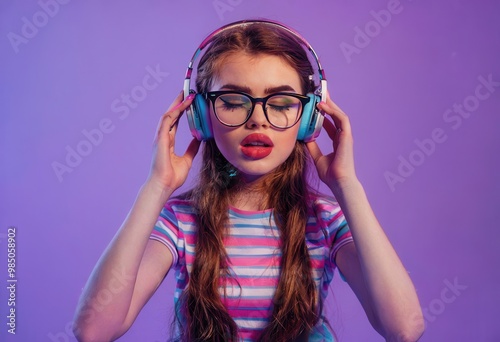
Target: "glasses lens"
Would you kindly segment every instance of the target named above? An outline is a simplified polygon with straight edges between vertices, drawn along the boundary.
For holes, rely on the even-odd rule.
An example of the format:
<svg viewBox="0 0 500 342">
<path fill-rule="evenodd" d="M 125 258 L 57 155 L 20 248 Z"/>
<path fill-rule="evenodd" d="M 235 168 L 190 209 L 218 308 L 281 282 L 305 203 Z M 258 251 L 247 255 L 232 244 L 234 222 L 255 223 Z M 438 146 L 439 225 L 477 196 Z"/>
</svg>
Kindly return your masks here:
<svg viewBox="0 0 500 342">
<path fill-rule="evenodd" d="M 266 105 L 266 110 L 269 120 L 271 124 L 277 127 L 283 128 L 287 128 L 293 126 L 297 121 L 300 115 L 302 108 L 302 104 L 299 98 L 293 96 L 285 95 L 276 95 L 269 98 Z"/>
<path fill-rule="evenodd" d="M 246 96 L 241 94 L 225 94 L 220 96 L 219 96 L 215 102 L 215 112 L 219 120 L 223 123 L 230 125 L 240 125 L 244 123 L 248 115 L 252 108 L 252 103 L 250 99 Z"/>
</svg>

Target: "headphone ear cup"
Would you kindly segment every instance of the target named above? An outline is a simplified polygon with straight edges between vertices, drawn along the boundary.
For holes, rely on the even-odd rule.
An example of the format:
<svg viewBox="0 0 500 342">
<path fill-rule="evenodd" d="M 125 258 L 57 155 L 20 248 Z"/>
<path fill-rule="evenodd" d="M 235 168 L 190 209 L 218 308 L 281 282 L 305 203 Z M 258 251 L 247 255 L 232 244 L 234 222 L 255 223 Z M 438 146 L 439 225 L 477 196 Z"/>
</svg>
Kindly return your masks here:
<svg viewBox="0 0 500 342">
<path fill-rule="evenodd" d="M 312 93 L 306 94 L 311 100 L 304 106 L 301 120 L 297 137 L 297 140 L 307 142 L 315 140 L 321 131 L 323 122 L 323 117 L 317 108 L 317 104 L 321 101 L 321 97 Z"/>
<path fill-rule="evenodd" d="M 187 111 L 187 116 L 190 129 L 192 134 L 197 140 L 202 141 L 207 140 L 213 137 L 211 126 L 210 114 L 208 106 L 208 101 L 200 94 L 196 94 L 191 106 L 191 110 Z"/>
</svg>

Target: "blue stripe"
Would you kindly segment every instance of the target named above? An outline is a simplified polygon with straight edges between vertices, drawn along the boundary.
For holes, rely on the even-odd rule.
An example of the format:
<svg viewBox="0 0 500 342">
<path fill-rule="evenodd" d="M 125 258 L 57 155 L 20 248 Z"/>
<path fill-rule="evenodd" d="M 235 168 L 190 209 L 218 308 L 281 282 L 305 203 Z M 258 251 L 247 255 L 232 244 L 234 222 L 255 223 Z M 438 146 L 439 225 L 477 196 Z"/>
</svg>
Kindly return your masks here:
<svg viewBox="0 0 500 342">
<path fill-rule="evenodd" d="M 282 255 L 273 253 L 271 254 L 228 254 L 228 257 L 237 259 L 238 258 L 243 258 L 252 259 L 262 257 L 275 257 L 275 256 L 279 257 Z M 253 260 L 248 260 L 251 261 Z"/>
<path fill-rule="evenodd" d="M 244 317 L 240 317 L 236 316 L 238 317 L 233 317 L 233 319 L 237 319 L 241 321 L 250 322 L 268 322 L 269 320 L 268 318 L 258 317 L 249 317 L 251 318 Z M 245 327 L 245 329 L 253 329 L 255 328 L 249 327 Z"/>
<path fill-rule="evenodd" d="M 238 306 L 232 306 L 228 305 L 227 308 L 229 310 L 240 310 L 257 311 L 268 311 L 269 309 L 269 307 L 256 307 Z"/>
<path fill-rule="evenodd" d="M 261 213 L 257 212 L 257 213 L 252 212 L 244 213 L 239 213 L 229 208 L 229 217 L 246 219 L 248 220 L 259 219 L 263 219 L 270 220 L 268 219 L 272 216 L 272 212 L 265 212 Z"/>
<path fill-rule="evenodd" d="M 249 238 L 265 239 L 273 241 L 279 241 L 279 239 L 278 237 L 274 238 L 273 236 L 252 235 L 244 234 L 236 234 L 232 233 L 228 236 L 233 237 L 242 238 L 246 238 L 251 239 Z"/>
</svg>

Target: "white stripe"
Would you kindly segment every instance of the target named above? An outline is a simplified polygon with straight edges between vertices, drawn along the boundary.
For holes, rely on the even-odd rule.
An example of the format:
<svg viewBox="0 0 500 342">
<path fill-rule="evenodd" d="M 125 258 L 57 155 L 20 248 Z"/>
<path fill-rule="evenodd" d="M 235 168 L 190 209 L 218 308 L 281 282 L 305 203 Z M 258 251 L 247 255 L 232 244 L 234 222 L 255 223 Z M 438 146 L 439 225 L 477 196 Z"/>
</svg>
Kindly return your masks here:
<svg viewBox="0 0 500 342">
<path fill-rule="evenodd" d="M 235 323 L 240 327 L 242 328 L 253 329 L 260 329 L 264 327 L 267 323 L 266 321 L 251 320 L 235 319 L 234 318 Z"/>
<path fill-rule="evenodd" d="M 241 276 L 270 277 L 276 277 L 276 279 L 279 275 L 279 268 L 270 266 L 268 267 L 262 267 L 256 268 L 258 267 L 242 266 L 231 266 L 231 268 L 234 272 L 237 275 Z"/>
<path fill-rule="evenodd" d="M 226 286 L 226 296 L 234 298 L 237 297 L 241 297 L 242 299 L 246 299 L 250 297 L 257 298 L 267 299 L 273 297 L 276 289 L 275 287 L 241 287 L 241 288 L 236 285 L 232 286 Z M 219 287 L 219 294 L 224 295 L 223 287 Z"/>
<path fill-rule="evenodd" d="M 246 246 L 238 247 L 240 246 L 233 246 L 231 247 L 226 247 L 226 250 L 229 256 L 239 255 L 254 256 L 264 255 L 266 256 L 273 255 L 277 255 L 280 253 L 278 248 L 274 247 L 268 247 L 270 248 L 262 247 L 254 247 L 254 248 Z"/>
</svg>

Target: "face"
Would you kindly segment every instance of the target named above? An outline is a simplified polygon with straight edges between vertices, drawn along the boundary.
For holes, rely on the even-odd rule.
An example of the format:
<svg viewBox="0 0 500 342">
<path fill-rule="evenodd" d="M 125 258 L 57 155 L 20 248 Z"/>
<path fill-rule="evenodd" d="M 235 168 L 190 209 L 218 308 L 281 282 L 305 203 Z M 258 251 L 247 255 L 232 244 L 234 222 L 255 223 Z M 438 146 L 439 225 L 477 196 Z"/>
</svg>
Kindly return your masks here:
<svg viewBox="0 0 500 342">
<path fill-rule="evenodd" d="M 299 123 L 288 129 L 281 129 L 271 126 L 265 116 L 261 103 L 257 103 L 250 118 L 244 125 L 237 127 L 228 127 L 219 122 L 211 108 L 211 120 L 215 142 L 223 155 L 249 181 L 255 180 L 271 172 L 288 158 L 294 148 L 299 127 Z M 245 92 L 252 96 L 261 98 L 277 92 L 288 92 L 302 94 L 300 78 L 297 72 L 283 59 L 277 56 L 267 55 L 250 56 L 242 52 L 239 52 L 226 57 L 212 86 L 211 91 L 226 90 L 233 90 Z"/>
</svg>

